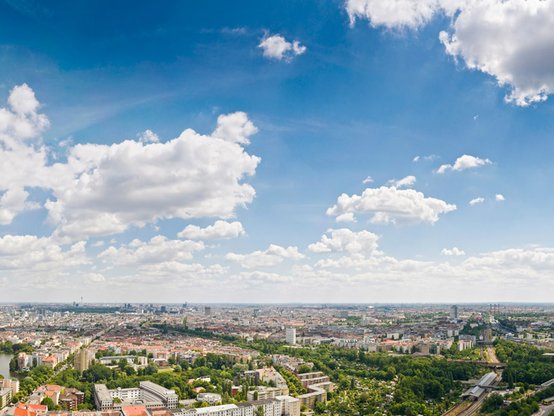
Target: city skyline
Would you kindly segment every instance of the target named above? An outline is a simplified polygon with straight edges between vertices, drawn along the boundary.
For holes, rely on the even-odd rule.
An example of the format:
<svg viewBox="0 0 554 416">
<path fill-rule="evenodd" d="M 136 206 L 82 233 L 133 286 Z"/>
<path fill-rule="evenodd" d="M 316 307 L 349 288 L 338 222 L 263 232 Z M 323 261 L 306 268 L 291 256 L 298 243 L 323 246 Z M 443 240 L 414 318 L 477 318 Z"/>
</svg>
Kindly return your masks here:
<svg viewBox="0 0 554 416">
<path fill-rule="evenodd" d="M 554 45 L 554 34 L 540 29 L 554 22 L 554 2 L 533 0 L 435 1 L 381 3 L 373 0 L 312 1 L 292 5 L 213 1 L 210 6 L 177 2 L 161 5 L 97 2 L 80 4 L 0 1 L 0 303 L 37 302 L 134 303 L 365 303 L 435 303 L 440 304 L 549 302 L 554 288 L 554 237 L 552 178 L 554 62 L 548 56 Z"/>
</svg>

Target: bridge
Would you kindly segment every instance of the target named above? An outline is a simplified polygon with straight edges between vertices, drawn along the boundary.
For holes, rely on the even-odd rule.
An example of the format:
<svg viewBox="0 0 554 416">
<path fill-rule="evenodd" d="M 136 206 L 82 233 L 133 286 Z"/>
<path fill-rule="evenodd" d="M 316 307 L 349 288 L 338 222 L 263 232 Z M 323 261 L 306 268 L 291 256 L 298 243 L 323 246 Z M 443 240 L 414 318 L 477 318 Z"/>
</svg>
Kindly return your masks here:
<svg viewBox="0 0 554 416">
<path fill-rule="evenodd" d="M 545 382 L 540 385 L 540 390 L 545 389 L 551 386 L 552 385 L 554 385 L 554 379 L 552 379 L 550 380 Z"/>
</svg>

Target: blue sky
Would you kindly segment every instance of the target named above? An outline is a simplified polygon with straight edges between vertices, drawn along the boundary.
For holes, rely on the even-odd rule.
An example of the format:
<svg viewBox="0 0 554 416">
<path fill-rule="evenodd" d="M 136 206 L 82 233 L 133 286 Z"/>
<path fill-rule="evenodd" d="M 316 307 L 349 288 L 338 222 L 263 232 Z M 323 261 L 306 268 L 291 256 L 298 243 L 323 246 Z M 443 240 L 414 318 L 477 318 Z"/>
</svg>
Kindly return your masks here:
<svg viewBox="0 0 554 416">
<path fill-rule="evenodd" d="M 554 62 L 547 56 L 554 46 L 554 36 L 536 28 L 554 21 L 554 3 L 517 0 L 390 2 L 388 10 L 375 0 L 262 2 L 247 1 L 171 2 L 140 4 L 133 2 L 58 2 L 50 4 L 28 0 L 0 2 L 0 106 L 9 117 L 0 122 L 0 174 L 0 301 L 71 301 L 82 295 L 90 301 L 383 302 L 548 301 L 554 264 L 552 175 Z M 331 212 L 341 193 L 348 199 L 343 211 L 357 221 L 339 223 Z M 223 220 L 212 234 L 179 233 L 189 225 L 205 228 Z M 28 122 L 29 135 L 15 128 Z M 145 140 L 145 131 L 152 131 L 155 143 Z M 389 182 L 414 176 L 403 185 Z M 194 129 L 191 137 L 180 136 L 185 129 Z M 493 26 L 486 17 L 499 16 Z M 361 205 L 353 201 L 364 192 Z"/>
</svg>

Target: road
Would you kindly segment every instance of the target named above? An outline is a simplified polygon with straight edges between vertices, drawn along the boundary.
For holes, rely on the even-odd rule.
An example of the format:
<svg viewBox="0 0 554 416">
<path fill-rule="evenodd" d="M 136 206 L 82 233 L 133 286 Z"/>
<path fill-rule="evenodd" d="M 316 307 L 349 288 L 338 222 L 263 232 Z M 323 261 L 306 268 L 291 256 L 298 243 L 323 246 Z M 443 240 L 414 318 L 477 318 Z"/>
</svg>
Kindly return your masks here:
<svg viewBox="0 0 554 416">
<path fill-rule="evenodd" d="M 547 416 L 554 412 L 554 404 L 550 404 L 552 405 L 541 405 L 540 408 L 539 412 L 535 413 L 534 416 Z"/>
</svg>

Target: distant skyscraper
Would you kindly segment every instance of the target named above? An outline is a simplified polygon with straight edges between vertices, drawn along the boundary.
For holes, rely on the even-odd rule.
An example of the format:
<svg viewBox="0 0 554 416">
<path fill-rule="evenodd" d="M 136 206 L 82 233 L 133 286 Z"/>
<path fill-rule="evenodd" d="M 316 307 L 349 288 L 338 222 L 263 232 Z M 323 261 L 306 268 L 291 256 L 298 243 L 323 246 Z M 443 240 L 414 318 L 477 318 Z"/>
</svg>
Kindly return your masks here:
<svg viewBox="0 0 554 416">
<path fill-rule="evenodd" d="M 450 309 L 450 318 L 453 320 L 457 320 L 458 318 L 458 306 L 456 305 L 452 305 Z"/>
<path fill-rule="evenodd" d="M 211 312 L 211 307 L 207 306 L 204 308 L 204 312 L 206 316 L 210 316 L 212 311 Z"/>
<path fill-rule="evenodd" d="M 296 328 L 291 327 L 287 327 L 286 330 L 286 343 L 290 345 L 295 345 L 296 343 Z"/>
</svg>

